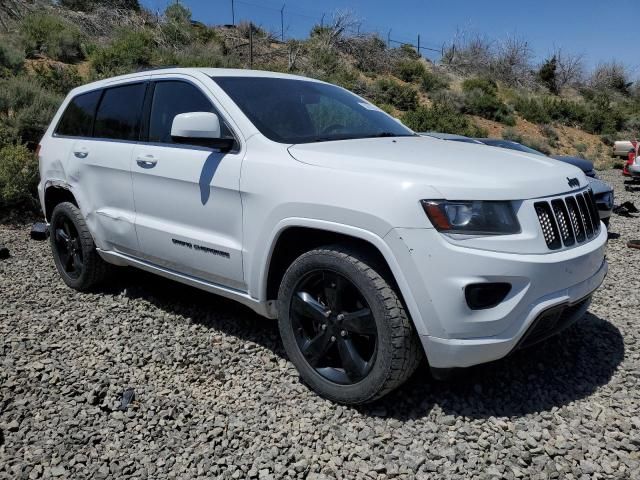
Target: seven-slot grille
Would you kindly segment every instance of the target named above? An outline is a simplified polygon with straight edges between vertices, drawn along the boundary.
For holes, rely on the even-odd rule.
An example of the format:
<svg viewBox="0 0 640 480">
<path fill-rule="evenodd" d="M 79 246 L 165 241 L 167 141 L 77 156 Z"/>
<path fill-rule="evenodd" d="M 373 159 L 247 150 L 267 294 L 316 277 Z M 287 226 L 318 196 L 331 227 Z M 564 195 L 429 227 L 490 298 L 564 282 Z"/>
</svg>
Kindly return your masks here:
<svg viewBox="0 0 640 480">
<path fill-rule="evenodd" d="M 542 230 L 545 241 L 549 249 L 556 250 L 564 246 L 569 247 L 589 240 L 599 233 L 600 225 L 599 216 L 594 197 L 593 192 L 589 189 L 583 192 L 561 198 L 557 198 L 550 201 L 538 201 L 534 205 Z"/>
</svg>

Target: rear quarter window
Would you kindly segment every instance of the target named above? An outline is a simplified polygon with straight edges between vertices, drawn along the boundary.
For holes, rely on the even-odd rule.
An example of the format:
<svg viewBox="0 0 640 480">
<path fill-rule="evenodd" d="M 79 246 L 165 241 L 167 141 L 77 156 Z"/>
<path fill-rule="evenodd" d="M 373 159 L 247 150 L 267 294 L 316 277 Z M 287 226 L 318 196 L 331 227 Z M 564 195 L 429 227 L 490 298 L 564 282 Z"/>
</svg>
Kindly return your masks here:
<svg viewBox="0 0 640 480">
<path fill-rule="evenodd" d="M 93 136 L 97 138 L 104 138 L 120 140 L 138 140 L 139 136 L 142 109 L 146 87 L 146 83 L 137 83 L 106 89 L 97 110 Z"/>
<path fill-rule="evenodd" d="M 93 122 L 96 110 L 102 91 L 98 90 L 76 96 L 70 101 L 59 122 L 55 132 L 56 135 L 69 136 L 89 137 L 92 133 Z"/>
</svg>

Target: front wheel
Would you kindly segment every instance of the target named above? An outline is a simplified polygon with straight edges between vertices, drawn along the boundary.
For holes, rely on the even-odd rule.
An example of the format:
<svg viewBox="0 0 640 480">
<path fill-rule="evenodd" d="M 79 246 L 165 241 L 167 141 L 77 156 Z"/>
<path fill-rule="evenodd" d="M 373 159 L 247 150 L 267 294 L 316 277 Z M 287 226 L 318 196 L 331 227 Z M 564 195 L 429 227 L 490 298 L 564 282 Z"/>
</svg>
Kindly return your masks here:
<svg viewBox="0 0 640 480">
<path fill-rule="evenodd" d="M 331 246 L 310 251 L 297 258 L 285 273 L 279 292 L 279 326 L 285 350 L 305 382 L 323 397 L 343 404 L 362 404 L 376 400 L 399 386 L 412 374 L 422 358 L 422 350 L 413 327 L 395 291 L 383 277 L 373 261 L 356 251 L 338 246 Z"/>
</svg>

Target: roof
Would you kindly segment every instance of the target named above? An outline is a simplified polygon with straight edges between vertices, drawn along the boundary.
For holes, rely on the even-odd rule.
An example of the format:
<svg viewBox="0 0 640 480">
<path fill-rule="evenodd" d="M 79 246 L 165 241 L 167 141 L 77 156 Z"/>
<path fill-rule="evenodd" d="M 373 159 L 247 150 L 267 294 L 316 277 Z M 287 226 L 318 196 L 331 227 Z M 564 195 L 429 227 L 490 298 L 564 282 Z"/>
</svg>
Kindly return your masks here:
<svg viewBox="0 0 640 480">
<path fill-rule="evenodd" d="M 87 84 L 74 89 L 74 93 L 91 90 L 103 87 L 107 85 L 123 81 L 130 80 L 146 76 L 150 74 L 156 75 L 181 73 L 186 74 L 203 74 L 212 77 L 250 77 L 277 78 L 318 82 L 318 80 L 302 76 L 270 71 L 243 69 L 217 68 L 191 68 L 169 67 L 159 67 L 119 76 L 108 78 Z"/>
</svg>

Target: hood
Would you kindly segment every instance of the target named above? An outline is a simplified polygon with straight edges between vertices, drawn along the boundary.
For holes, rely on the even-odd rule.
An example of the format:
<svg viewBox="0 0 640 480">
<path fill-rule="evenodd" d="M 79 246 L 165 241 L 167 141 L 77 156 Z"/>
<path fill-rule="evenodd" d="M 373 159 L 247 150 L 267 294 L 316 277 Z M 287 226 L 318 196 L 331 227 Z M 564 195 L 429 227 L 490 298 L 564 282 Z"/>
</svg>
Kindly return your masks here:
<svg viewBox="0 0 640 480">
<path fill-rule="evenodd" d="M 585 173 L 594 171 L 593 163 L 590 161 L 579 157 L 555 155 L 550 157 L 569 164 L 581 169 Z"/>
<path fill-rule="evenodd" d="M 445 199 L 472 200 L 520 200 L 560 194 L 587 186 L 587 180 L 584 174 L 573 166 L 561 163 L 546 157 L 493 147 L 441 140 L 428 137 L 406 137 L 358 139 L 293 145 L 289 147 L 289 154 L 299 162 L 340 171 L 358 172 L 364 175 L 375 175 L 412 185 L 419 184 L 435 188 Z M 568 179 L 575 179 L 570 187 Z"/>
</svg>

